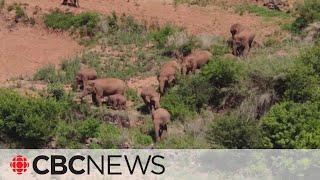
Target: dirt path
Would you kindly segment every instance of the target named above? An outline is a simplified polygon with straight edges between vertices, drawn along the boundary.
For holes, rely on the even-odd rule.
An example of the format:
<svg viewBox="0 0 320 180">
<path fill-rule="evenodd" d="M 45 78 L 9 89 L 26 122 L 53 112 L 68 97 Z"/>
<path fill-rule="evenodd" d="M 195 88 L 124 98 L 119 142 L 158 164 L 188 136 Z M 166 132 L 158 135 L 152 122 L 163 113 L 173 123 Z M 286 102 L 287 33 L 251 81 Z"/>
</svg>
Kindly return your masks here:
<svg viewBox="0 0 320 180">
<path fill-rule="evenodd" d="M 172 5 L 169 0 L 129 0 L 129 2 L 126 0 L 92 0 L 88 1 L 80 0 L 80 8 L 75 8 L 63 6 L 56 0 L 7 0 L 8 3 L 17 2 L 27 3 L 32 6 L 38 5 L 43 10 L 48 11 L 56 7 L 63 9 L 69 9 L 74 12 L 91 11 L 97 11 L 105 14 L 109 14 L 113 11 L 121 14 L 123 13 L 132 15 L 142 20 L 158 19 L 161 25 L 162 24 L 170 22 L 180 26 L 185 27 L 188 32 L 194 34 L 212 34 L 225 36 L 229 36 L 229 28 L 231 24 L 238 22 L 245 24 L 252 28 L 256 33 L 259 38 L 263 37 L 278 29 L 278 27 L 273 26 L 262 21 L 262 18 L 252 15 L 247 15 L 241 16 L 214 6 L 203 7 L 182 5 L 176 7 Z"/>
<path fill-rule="evenodd" d="M 56 65 L 60 63 L 62 59 L 70 56 L 75 54 L 75 52 L 81 49 L 77 42 L 73 40 L 66 35 L 61 35 L 49 33 L 45 30 L 38 27 L 33 28 L 29 27 L 20 26 L 10 31 L 5 27 L 0 27 L 0 83 L 8 79 L 17 76 L 21 76 L 30 75 L 35 72 L 39 68 L 44 66 L 47 64 L 54 64 Z M 0 20 L 0 23 L 4 24 L 5 23 Z"/>
</svg>

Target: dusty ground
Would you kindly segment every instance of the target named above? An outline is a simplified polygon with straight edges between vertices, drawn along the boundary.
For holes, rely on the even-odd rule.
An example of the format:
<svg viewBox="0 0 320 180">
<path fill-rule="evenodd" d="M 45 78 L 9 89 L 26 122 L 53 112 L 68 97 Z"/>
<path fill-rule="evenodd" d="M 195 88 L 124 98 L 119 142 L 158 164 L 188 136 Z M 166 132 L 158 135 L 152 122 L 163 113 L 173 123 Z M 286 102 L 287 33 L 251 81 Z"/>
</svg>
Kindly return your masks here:
<svg viewBox="0 0 320 180">
<path fill-rule="evenodd" d="M 176 7 L 171 4 L 169 0 L 130 0 L 128 3 L 127 0 L 100 0 L 80 1 L 80 8 L 74 8 L 60 5 L 60 2 L 56 0 L 6 0 L 6 4 L 10 4 L 14 2 L 22 3 L 26 4 L 30 8 L 40 7 L 43 12 L 47 12 L 51 9 L 58 8 L 75 12 L 92 11 L 97 11 L 105 14 L 109 14 L 114 11 L 120 14 L 124 13 L 132 15 L 143 21 L 148 21 L 158 19 L 160 24 L 173 23 L 181 27 L 185 27 L 188 32 L 194 34 L 211 34 L 225 36 L 229 36 L 229 28 L 231 24 L 238 22 L 245 24 L 250 27 L 257 33 L 258 40 L 278 30 L 278 27 L 272 26 L 262 21 L 260 17 L 252 15 L 239 16 L 231 11 L 215 6 L 202 7 L 194 6 L 180 5 Z M 59 64 L 63 58 L 73 55 L 82 48 L 71 38 L 66 35 L 59 33 L 50 33 L 44 29 L 42 24 L 35 28 L 20 26 L 10 31 L 0 21 L 0 82 L 5 80 L 11 77 L 16 76 L 34 73 L 39 68 L 47 64 Z"/>
<path fill-rule="evenodd" d="M 239 16 L 230 10 L 224 10 L 223 8 L 215 6 L 209 6 L 205 7 L 181 5 L 177 6 L 172 5 L 171 0 L 128 0 L 109 0 L 100 0 L 80 1 L 80 8 L 75 8 L 63 6 L 56 0 L 8 0 L 5 2 L 9 3 L 16 2 L 27 3 L 31 6 L 39 6 L 42 10 L 47 11 L 56 7 L 63 9 L 68 9 L 73 12 L 92 11 L 97 11 L 105 14 L 109 14 L 113 11 L 121 14 L 123 13 L 132 15 L 142 20 L 158 19 L 161 25 L 162 24 L 170 22 L 186 28 L 189 33 L 198 34 L 206 33 L 225 36 L 229 35 L 229 28 L 232 23 L 240 22 L 247 25 L 257 32 L 258 37 L 263 37 L 269 34 L 277 28 L 262 21 L 260 17 L 252 15 Z"/>
</svg>

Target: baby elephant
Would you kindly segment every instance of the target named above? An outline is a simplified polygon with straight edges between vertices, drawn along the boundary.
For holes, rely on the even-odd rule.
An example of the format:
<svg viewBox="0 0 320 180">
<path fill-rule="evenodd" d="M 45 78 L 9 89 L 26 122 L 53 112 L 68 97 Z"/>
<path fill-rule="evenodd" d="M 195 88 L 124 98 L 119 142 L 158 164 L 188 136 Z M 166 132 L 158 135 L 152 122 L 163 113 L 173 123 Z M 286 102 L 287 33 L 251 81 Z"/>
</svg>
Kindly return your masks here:
<svg viewBox="0 0 320 180">
<path fill-rule="evenodd" d="M 200 69 L 203 65 L 207 64 L 208 62 L 212 56 L 212 55 L 209 51 L 201 50 L 197 50 L 183 59 L 182 64 L 182 74 L 184 75 L 189 74 L 189 72 L 195 73 L 196 69 Z"/>
<path fill-rule="evenodd" d="M 106 96 L 108 96 L 116 94 L 124 95 L 125 90 L 126 86 L 125 82 L 119 79 L 113 78 L 102 78 L 104 79 L 99 79 L 88 81 L 88 84 L 84 90 L 82 97 L 83 97 L 89 94 L 92 94 L 92 99 L 93 101 L 96 105 L 101 106 L 102 102 L 102 99 Z"/>
<path fill-rule="evenodd" d="M 108 96 L 108 105 L 110 105 L 115 109 L 120 109 L 125 110 L 126 108 L 126 100 L 125 96 L 124 96 L 120 94 L 116 94 Z"/>
<path fill-rule="evenodd" d="M 167 132 L 167 125 L 170 121 L 171 116 L 169 112 L 166 110 L 162 108 L 160 108 L 152 112 L 152 118 L 154 126 L 156 141 L 160 141 L 163 136 L 164 131 Z"/>
<path fill-rule="evenodd" d="M 175 60 L 171 60 L 171 61 L 166 62 L 162 67 L 158 76 L 158 79 L 160 87 L 160 93 L 163 94 L 170 84 L 173 83 L 176 78 L 177 75 L 180 70 L 180 66 Z"/>
<path fill-rule="evenodd" d="M 88 80 L 93 80 L 97 79 L 97 73 L 95 69 L 85 68 L 82 69 L 77 72 L 76 76 L 75 80 L 76 78 L 77 89 L 83 90 L 83 88 L 84 90 Z"/>
<path fill-rule="evenodd" d="M 154 88 L 150 87 L 144 87 L 141 92 L 141 96 L 144 102 L 147 107 L 149 112 L 153 111 L 159 108 L 160 108 L 160 95 Z"/>
<path fill-rule="evenodd" d="M 230 32 L 232 36 L 232 43 L 233 55 L 238 56 L 242 56 L 246 57 L 248 54 L 255 37 L 255 34 L 251 32 L 248 28 L 243 25 L 236 23 L 237 24 L 233 24 L 230 28 Z"/>
<path fill-rule="evenodd" d="M 238 34 L 236 34 L 233 40 L 233 54 L 237 56 L 240 56 L 247 57 L 248 54 L 250 50 L 255 37 L 255 34 L 247 30 L 243 31 Z"/>
</svg>

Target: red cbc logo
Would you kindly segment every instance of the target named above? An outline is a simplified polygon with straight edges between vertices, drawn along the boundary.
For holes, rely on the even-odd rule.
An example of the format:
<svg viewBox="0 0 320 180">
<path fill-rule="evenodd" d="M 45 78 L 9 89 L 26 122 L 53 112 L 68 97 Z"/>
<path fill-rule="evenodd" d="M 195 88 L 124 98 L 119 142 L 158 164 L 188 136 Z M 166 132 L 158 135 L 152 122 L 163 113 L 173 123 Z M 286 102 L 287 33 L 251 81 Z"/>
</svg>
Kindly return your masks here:
<svg viewBox="0 0 320 180">
<path fill-rule="evenodd" d="M 18 156 L 15 156 L 12 160 L 10 164 L 10 166 L 13 171 L 14 172 L 18 174 L 18 175 L 22 175 L 21 174 L 26 172 L 28 167 L 29 167 L 29 162 L 28 162 L 26 157 L 20 155 L 16 155 Z"/>
</svg>

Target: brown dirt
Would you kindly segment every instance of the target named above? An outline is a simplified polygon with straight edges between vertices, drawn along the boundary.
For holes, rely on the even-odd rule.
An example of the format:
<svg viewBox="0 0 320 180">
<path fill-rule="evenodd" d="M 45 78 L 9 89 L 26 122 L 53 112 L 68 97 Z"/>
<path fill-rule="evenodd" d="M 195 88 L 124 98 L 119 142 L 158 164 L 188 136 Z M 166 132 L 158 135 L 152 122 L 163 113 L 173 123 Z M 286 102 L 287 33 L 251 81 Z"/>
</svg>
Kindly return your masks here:
<svg viewBox="0 0 320 180">
<path fill-rule="evenodd" d="M 80 1 L 80 8 L 69 7 L 60 5 L 60 1 L 50 0 L 39 0 L 35 1 L 27 0 L 6 0 L 7 5 L 14 2 L 23 3 L 30 9 L 40 9 L 44 12 L 48 12 L 51 9 L 58 8 L 71 11 L 77 13 L 87 11 L 97 11 L 106 14 L 110 14 L 113 10 L 119 14 L 123 13 L 132 15 L 142 21 L 148 22 L 158 18 L 160 24 L 173 23 L 179 26 L 186 28 L 187 32 L 193 34 L 211 34 L 225 36 L 229 36 L 229 28 L 231 24 L 238 22 L 245 24 L 253 29 L 256 33 L 258 39 L 271 34 L 280 28 L 263 22 L 261 18 L 253 15 L 248 15 L 240 16 L 228 10 L 224 10 L 220 7 L 214 6 L 203 7 L 182 5 L 176 6 L 172 5 L 169 0 L 138 0 L 127 2 L 127 0 L 100 0 Z M 29 75 L 35 72 L 39 68 L 47 64 L 59 64 L 62 59 L 75 54 L 75 51 L 82 49 L 77 43 L 65 34 L 50 33 L 40 25 L 32 28 L 30 27 L 20 26 L 12 31 L 10 31 L 2 25 L 0 27 L 0 82 L 14 76 L 23 75 Z M 0 24 L 4 24 L 2 21 Z"/>
<path fill-rule="evenodd" d="M 141 20 L 150 21 L 158 18 L 160 24 L 171 23 L 186 28 L 187 32 L 194 34 L 210 34 L 228 36 L 229 34 L 229 27 L 234 23 L 240 22 L 247 25 L 254 30 L 259 38 L 268 35 L 277 28 L 265 22 L 263 22 L 261 18 L 254 15 L 249 15 L 241 16 L 229 10 L 224 10 L 220 7 L 214 6 L 210 6 L 204 7 L 183 5 L 173 6 L 170 0 L 136 0 L 127 2 L 127 0 L 100 0 L 80 1 L 80 8 L 74 8 L 60 5 L 58 1 L 39 0 L 35 1 L 19 0 L 7 0 L 8 3 L 17 2 L 26 2 L 31 6 L 39 6 L 42 10 L 47 11 L 57 7 L 61 9 L 68 10 L 76 13 L 86 11 L 97 11 L 106 14 L 110 14 L 113 10 L 119 14 L 123 14 L 132 15 Z"/>
<path fill-rule="evenodd" d="M 0 21 L 0 65 L 0 83 L 10 78 L 19 76 L 24 77 L 33 73 L 39 68 L 44 66 L 50 64 L 58 65 L 61 61 L 63 59 L 73 55 L 81 49 L 81 48 L 76 41 L 64 34 L 50 33 L 41 27 L 39 26 L 31 27 L 20 25 L 12 29 L 8 29 L 5 24 L 7 23 L 2 19 Z"/>
</svg>

